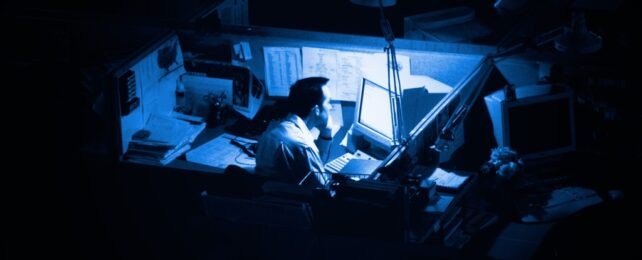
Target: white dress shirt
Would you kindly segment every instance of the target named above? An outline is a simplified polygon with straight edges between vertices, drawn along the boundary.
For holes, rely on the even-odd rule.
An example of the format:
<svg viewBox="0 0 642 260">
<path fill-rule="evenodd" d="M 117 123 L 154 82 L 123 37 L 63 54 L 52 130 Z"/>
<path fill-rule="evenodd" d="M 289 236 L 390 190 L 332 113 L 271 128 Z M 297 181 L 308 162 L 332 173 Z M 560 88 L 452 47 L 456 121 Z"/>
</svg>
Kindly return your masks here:
<svg viewBox="0 0 642 260">
<path fill-rule="evenodd" d="M 317 147 L 317 144 L 322 147 L 328 147 L 332 140 L 319 139 L 316 144 L 313 136 L 303 120 L 298 116 L 290 113 L 286 118 L 275 126 L 269 128 L 261 137 L 257 146 L 256 165 L 256 173 L 290 183 L 314 186 L 322 186 L 328 183 L 328 179 L 324 173 L 323 160 Z"/>
</svg>

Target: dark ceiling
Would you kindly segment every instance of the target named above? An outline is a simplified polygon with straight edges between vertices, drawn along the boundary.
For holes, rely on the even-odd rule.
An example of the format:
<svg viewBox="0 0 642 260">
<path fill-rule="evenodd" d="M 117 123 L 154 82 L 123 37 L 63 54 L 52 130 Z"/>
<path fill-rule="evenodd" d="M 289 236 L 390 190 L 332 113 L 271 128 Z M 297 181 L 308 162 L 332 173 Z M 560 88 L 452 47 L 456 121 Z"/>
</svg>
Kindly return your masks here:
<svg viewBox="0 0 642 260">
<path fill-rule="evenodd" d="M 473 43 L 495 45 L 505 37 L 513 39 L 528 39 L 555 28 L 570 24 L 572 10 L 585 10 L 588 29 L 603 37 L 605 55 L 600 55 L 599 59 L 608 59 L 612 60 L 616 57 L 627 57 L 633 49 L 634 29 L 631 21 L 639 14 L 629 1 L 623 0 L 608 1 L 600 0 L 514 0 L 502 1 L 502 6 L 509 6 L 524 3 L 518 9 L 500 12 L 492 5 L 497 1 L 487 0 L 434 0 L 410 1 L 398 0 L 397 5 L 384 9 L 395 36 L 399 38 L 404 36 L 404 17 L 460 6 L 467 6 L 475 9 L 476 21 L 491 29 L 491 33 L 483 37 L 473 39 Z M 118 0 L 81 1 L 75 0 L 31 0 L 29 1 L 8 1 L 3 3 L 3 17 L 19 16 L 31 18 L 39 16 L 52 16 L 65 19 L 70 18 L 92 22 L 108 19 L 117 19 L 121 21 L 134 21 L 139 24 L 160 24 L 167 27 L 179 27 L 195 13 L 207 6 L 222 1 L 210 0 L 157 0 L 136 0 L 132 1 Z M 349 0 L 315 1 L 283 0 L 247 0 L 249 8 L 249 21 L 251 25 L 279 27 L 309 30 L 377 36 L 381 35 L 378 9 L 351 4 Z"/>
</svg>

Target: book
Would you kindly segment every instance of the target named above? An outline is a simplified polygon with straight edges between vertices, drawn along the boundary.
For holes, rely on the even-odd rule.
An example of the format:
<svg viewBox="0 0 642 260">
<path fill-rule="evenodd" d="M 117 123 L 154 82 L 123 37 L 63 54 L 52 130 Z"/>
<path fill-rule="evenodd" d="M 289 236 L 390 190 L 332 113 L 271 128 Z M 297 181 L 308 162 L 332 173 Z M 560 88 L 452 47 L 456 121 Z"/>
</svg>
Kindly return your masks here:
<svg viewBox="0 0 642 260">
<path fill-rule="evenodd" d="M 163 166 L 168 164 L 187 151 L 191 148 L 191 145 L 186 145 L 179 149 L 163 158 L 151 158 L 144 156 L 127 154 L 126 156 L 128 160 L 128 161 L 141 163 L 146 164 L 158 165 Z"/>
</svg>

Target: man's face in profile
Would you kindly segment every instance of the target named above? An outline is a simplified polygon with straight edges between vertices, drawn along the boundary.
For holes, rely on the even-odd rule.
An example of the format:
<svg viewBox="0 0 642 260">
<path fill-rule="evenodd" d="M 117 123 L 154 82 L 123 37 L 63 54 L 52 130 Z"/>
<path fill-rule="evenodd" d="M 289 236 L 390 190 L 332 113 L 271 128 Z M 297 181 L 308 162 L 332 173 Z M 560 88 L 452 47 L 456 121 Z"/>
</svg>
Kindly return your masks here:
<svg viewBox="0 0 642 260">
<path fill-rule="evenodd" d="M 331 97 L 331 93 L 328 86 L 324 85 L 322 88 L 323 94 L 323 100 L 322 104 L 319 108 L 319 111 L 318 122 L 315 126 L 320 129 L 326 128 L 330 119 L 329 113 L 331 109 L 331 103 L 330 105 Z"/>
</svg>

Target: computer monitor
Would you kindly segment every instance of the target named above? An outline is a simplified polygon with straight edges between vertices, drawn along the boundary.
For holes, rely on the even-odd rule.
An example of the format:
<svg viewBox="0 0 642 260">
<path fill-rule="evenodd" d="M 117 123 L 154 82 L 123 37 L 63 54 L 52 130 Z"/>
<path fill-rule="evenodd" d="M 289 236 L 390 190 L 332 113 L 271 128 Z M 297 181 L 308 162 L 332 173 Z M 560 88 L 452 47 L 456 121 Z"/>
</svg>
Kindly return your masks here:
<svg viewBox="0 0 642 260">
<path fill-rule="evenodd" d="M 490 113 L 496 139 L 498 146 L 506 146 L 516 151 L 524 160 L 532 162 L 541 159 L 553 159 L 558 155 L 569 152 L 574 151 L 576 145 L 574 119 L 574 108 L 572 94 L 568 89 L 554 89 L 548 93 L 525 97 L 521 94 L 518 86 L 516 100 L 506 101 L 502 89 L 484 98 Z M 539 87 L 550 90 L 550 85 L 539 86 Z M 533 88 L 538 86 L 527 86 Z"/>
<path fill-rule="evenodd" d="M 389 92 L 388 89 L 381 86 L 365 78 L 364 78 L 358 92 L 356 103 L 353 128 L 354 134 L 361 134 L 368 141 L 370 145 L 385 150 L 390 150 L 393 144 L 392 141 L 393 131 L 392 127 Z"/>
</svg>

